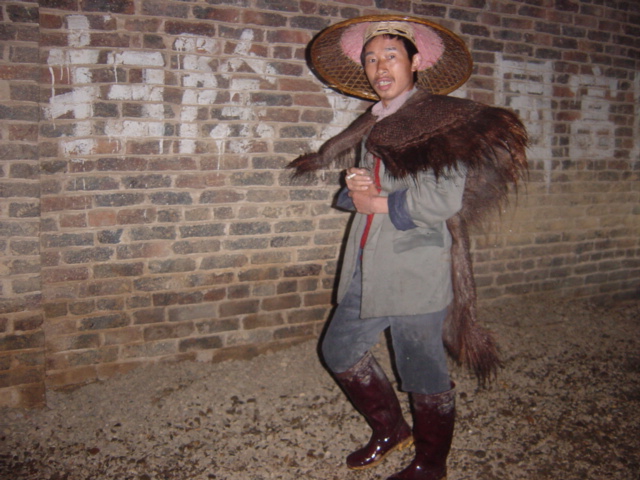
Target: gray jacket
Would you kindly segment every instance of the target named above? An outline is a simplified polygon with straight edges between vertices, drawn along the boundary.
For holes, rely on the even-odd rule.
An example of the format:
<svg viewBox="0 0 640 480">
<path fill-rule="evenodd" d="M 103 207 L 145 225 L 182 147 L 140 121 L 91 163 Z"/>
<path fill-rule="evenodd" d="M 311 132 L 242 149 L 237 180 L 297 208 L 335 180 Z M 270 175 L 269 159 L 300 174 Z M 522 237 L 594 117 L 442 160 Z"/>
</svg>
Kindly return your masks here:
<svg viewBox="0 0 640 480">
<path fill-rule="evenodd" d="M 451 260 L 450 256 L 451 238 L 445 222 L 459 211 L 462 205 L 465 177 L 463 172 L 452 171 L 438 179 L 430 172 L 420 172 L 416 178 L 396 180 L 386 175 L 383 163 L 380 169 L 381 195 L 388 196 L 389 214 L 375 214 L 362 255 L 362 295 L 361 318 L 425 314 L 442 310 L 448 306 L 453 297 L 451 281 Z M 338 289 L 338 303 L 344 298 L 354 273 L 360 254 L 360 242 L 366 223 L 367 215 L 356 213 L 348 237 Z M 344 188 L 338 197 L 337 207 L 354 211 L 353 203 Z M 373 171 L 373 157 L 369 154 L 364 154 L 359 166 Z"/>
</svg>

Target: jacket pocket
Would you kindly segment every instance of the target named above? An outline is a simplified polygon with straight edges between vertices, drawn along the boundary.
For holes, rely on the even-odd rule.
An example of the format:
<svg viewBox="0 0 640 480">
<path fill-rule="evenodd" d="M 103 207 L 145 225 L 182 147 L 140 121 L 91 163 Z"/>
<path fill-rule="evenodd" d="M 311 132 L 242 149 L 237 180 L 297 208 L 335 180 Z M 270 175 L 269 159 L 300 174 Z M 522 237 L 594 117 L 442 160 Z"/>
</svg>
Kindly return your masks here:
<svg viewBox="0 0 640 480">
<path fill-rule="evenodd" d="M 402 253 L 421 247 L 430 246 L 444 248 L 444 238 L 441 232 L 435 230 L 413 229 L 404 232 L 396 237 L 393 242 L 393 249 L 394 253 Z"/>
</svg>

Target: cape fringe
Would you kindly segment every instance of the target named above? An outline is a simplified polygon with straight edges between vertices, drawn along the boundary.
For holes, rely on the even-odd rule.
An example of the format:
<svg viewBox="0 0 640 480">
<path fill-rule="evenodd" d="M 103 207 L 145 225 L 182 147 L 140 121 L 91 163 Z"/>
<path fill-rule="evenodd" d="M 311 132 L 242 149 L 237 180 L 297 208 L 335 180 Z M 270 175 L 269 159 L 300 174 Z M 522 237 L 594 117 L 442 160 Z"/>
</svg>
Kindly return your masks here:
<svg viewBox="0 0 640 480">
<path fill-rule="evenodd" d="M 317 153 L 309 153 L 301 156 L 289 163 L 286 168 L 296 170 L 291 174 L 294 179 L 306 176 L 318 170 L 329 166 L 333 161 L 338 166 L 348 166 L 341 163 L 347 158 L 346 153 L 356 147 L 375 123 L 376 119 L 369 111 L 359 117 L 343 132 L 333 137 L 323 144 Z M 349 135 L 345 134 L 349 131 Z"/>
<path fill-rule="evenodd" d="M 477 299 L 476 288 L 469 248 L 469 237 L 467 225 L 462 215 L 458 214 L 447 220 L 447 226 L 452 236 L 451 256 L 452 260 L 452 279 L 454 298 L 443 327 L 443 342 L 448 352 L 457 362 L 474 371 L 481 386 L 496 377 L 499 369 L 502 365 L 497 344 L 491 332 L 480 326 L 477 320 Z"/>
</svg>

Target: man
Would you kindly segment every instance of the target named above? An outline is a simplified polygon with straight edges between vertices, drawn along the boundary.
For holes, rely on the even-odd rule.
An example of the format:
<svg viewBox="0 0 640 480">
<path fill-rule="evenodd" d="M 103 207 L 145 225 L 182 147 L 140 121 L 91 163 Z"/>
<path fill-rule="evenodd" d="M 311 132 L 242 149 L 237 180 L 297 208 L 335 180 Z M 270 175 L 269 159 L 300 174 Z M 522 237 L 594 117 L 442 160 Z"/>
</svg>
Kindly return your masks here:
<svg viewBox="0 0 640 480">
<path fill-rule="evenodd" d="M 454 429 L 455 394 L 447 369 L 443 336 L 452 355 L 473 367 L 482 380 L 500 365 L 492 338 L 475 324 L 475 292 L 468 251 L 467 220 L 498 204 L 505 197 L 509 183 L 515 183 L 526 166 L 524 151 L 527 135 L 517 118 L 507 111 L 434 94 L 450 91 L 465 82 L 471 65 L 459 39 L 449 31 L 424 20 L 407 17 L 375 16 L 341 22 L 316 38 L 311 50 L 314 69 L 324 80 L 343 91 L 379 101 L 339 135 L 324 144 L 317 154 L 304 155 L 290 164 L 298 176 L 322 168 L 363 142 L 359 165 L 345 170 L 346 188 L 339 193 L 337 206 L 357 212 L 347 242 L 338 290 L 338 306 L 321 342 L 324 361 L 356 408 L 363 414 L 373 431 L 368 444 L 346 457 L 351 469 L 369 468 L 381 462 L 388 454 L 415 443 L 416 456 L 409 466 L 388 480 L 439 480 L 446 477 L 446 464 Z M 414 429 L 405 422 L 395 391 L 370 352 L 385 329 L 390 330 L 401 389 L 410 393 Z M 353 64 L 359 65 L 369 85 L 353 82 Z M 440 82 L 441 87 L 424 89 Z"/>
</svg>

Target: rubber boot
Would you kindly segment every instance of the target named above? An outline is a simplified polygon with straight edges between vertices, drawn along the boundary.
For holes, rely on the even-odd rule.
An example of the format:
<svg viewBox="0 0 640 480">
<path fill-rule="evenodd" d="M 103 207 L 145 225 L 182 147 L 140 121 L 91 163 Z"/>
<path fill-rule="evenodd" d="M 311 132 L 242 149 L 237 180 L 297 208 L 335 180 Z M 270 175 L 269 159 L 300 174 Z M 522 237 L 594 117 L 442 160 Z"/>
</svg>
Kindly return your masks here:
<svg viewBox="0 0 640 480">
<path fill-rule="evenodd" d="M 394 451 L 402 449 L 411 445 L 412 441 L 411 429 L 405 420 L 396 394 L 385 373 L 371 354 L 367 353 L 355 366 L 343 373 L 335 375 L 336 379 L 358 411 L 362 414 L 373 431 L 370 440 L 365 446 L 349 455 L 346 462 L 349 469 L 364 469 L 372 467 L 380 463 L 386 456 Z"/>
<path fill-rule="evenodd" d="M 413 435 L 416 454 L 414 459 L 409 466 L 400 472 L 391 476 L 386 480 L 442 480 L 447 478 L 446 462 L 450 449 L 453 436 L 455 417 L 455 392 L 453 388 L 448 391 L 433 395 L 411 394 L 412 412 L 414 422 Z"/>
</svg>

